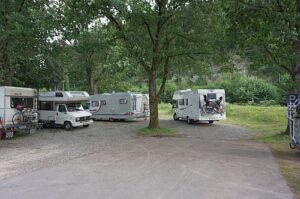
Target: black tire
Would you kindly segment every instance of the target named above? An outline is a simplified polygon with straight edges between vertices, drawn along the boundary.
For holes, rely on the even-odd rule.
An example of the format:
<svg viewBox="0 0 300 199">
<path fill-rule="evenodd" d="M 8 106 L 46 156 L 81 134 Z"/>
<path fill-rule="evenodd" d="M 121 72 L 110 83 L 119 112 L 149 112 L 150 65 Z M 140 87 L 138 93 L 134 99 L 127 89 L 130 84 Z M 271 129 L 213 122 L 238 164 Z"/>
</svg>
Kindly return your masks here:
<svg viewBox="0 0 300 199">
<path fill-rule="evenodd" d="M 70 130 L 74 127 L 72 126 L 71 122 L 66 121 L 64 124 L 64 128 L 69 131 Z"/>
<path fill-rule="evenodd" d="M 213 124 L 215 122 L 211 120 L 210 119 L 209 124 Z"/>
<path fill-rule="evenodd" d="M 173 115 L 173 120 L 178 121 L 179 119 L 176 114 L 175 112 Z"/>
<path fill-rule="evenodd" d="M 188 125 L 189 124 L 193 124 L 193 120 L 188 117 L 187 120 Z"/>
<path fill-rule="evenodd" d="M 88 127 L 89 125 L 88 123 L 87 125 L 83 125 L 83 127 Z"/>
</svg>

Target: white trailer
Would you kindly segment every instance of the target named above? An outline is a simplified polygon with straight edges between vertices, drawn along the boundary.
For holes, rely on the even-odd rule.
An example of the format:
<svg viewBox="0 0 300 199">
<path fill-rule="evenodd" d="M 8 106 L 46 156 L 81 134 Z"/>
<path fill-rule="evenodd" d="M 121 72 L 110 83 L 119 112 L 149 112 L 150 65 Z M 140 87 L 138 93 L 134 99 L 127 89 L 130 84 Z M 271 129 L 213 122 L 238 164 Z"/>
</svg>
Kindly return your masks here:
<svg viewBox="0 0 300 199">
<path fill-rule="evenodd" d="M 35 89 L 18 87 L 14 87 L 2 86 L 0 89 L 0 139 L 5 138 L 12 137 L 15 132 L 24 132 L 29 133 L 31 129 L 37 128 L 38 117 L 37 110 L 37 97 Z"/>
<path fill-rule="evenodd" d="M 92 123 L 91 114 L 83 109 L 82 104 L 89 101 L 89 97 L 88 93 L 80 91 L 55 91 L 53 92 L 40 93 L 38 97 L 38 105 L 39 119 L 41 123 L 52 126 L 53 127 L 57 126 L 61 126 L 65 127 L 68 131 L 74 127 L 84 126 L 82 127 L 88 127 Z"/>
<path fill-rule="evenodd" d="M 91 96 L 90 105 L 90 111 L 92 114 L 92 118 L 96 120 L 129 120 L 137 118 L 144 118 L 146 119 L 149 114 L 149 99 L 148 95 L 139 93 L 126 92 L 116 93 L 111 93 L 98 94 Z"/>
<path fill-rule="evenodd" d="M 194 90 L 188 89 L 186 90 L 180 90 L 175 92 L 173 96 L 174 103 L 173 106 L 175 109 L 173 116 L 173 120 L 181 120 L 179 119 L 186 120 L 190 124 L 196 121 L 207 121 L 212 124 L 215 121 L 224 120 L 226 119 L 225 102 L 225 89 L 202 89 Z"/>
</svg>

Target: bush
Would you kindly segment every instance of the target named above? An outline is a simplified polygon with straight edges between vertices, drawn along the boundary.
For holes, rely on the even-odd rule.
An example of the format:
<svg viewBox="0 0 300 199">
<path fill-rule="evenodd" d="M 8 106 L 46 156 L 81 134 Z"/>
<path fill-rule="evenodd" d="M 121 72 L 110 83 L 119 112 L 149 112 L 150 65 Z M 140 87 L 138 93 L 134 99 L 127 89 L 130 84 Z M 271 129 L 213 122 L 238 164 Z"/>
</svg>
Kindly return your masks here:
<svg viewBox="0 0 300 199">
<path fill-rule="evenodd" d="M 172 103 L 172 100 L 174 92 L 177 90 L 177 85 L 172 81 L 168 81 L 165 86 L 164 92 L 161 97 L 160 100 L 160 102 L 167 103 Z"/>
<path fill-rule="evenodd" d="M 262 79 L 260 79 L 254 76 L 249 76 L 237 73 L 226 73 L 215 82 L 209 82 L 206 88 L 221 88 L 225 89 L 226 93 L 226 101 L 233 103 L 243 103 L 270 104 L 279 103 L 281 99 L 278 88 Z"/>
</svg>

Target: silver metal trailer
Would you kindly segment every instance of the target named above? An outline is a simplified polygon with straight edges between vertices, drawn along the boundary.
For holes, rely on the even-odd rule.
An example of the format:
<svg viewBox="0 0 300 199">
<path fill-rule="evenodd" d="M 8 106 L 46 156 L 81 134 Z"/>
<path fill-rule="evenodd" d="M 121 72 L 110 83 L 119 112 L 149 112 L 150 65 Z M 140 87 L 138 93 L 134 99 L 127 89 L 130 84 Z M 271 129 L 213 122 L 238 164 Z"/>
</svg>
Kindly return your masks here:
<svg viewBox="0 0 300 199">
<path fill-rule="evenodd" d="M 98 94 L 91 96 L 90 105 L 90 111 L 92 114 L 92 118 L 96 120 L 129 120 L 139 118 L 144 118 L 146 119 L 149 114 L 149 99 L 148 95 L 139 93 L 125 92 L 116 93 L 108 93 Z"/>
<path fill-rule="evenodd" d="M 186 90 L 179 90 L 174 93 L 173 97 L 174 103 L 173 107 L 175 110 L 173 116 L 173 120 L 187 120 L 188 124 L 198 121 L 207 121 L 212 124 L 215 121 L 224 120 L 226 119 L 225 100 L 225 89 L 202 89 L 194 90 L 188 89 Z"/>
<path fill-rule="evenodd" d="M 12 87 L 4 86 L 0 88 L 0 138 L 7 138 L 12 137 L 15 132 L 24 132 L 29 133 L 33 129 L 37 128 L 38 121 L 37 106 L 37 95 L 35 89 L 18 87 Z"/>
</svg>

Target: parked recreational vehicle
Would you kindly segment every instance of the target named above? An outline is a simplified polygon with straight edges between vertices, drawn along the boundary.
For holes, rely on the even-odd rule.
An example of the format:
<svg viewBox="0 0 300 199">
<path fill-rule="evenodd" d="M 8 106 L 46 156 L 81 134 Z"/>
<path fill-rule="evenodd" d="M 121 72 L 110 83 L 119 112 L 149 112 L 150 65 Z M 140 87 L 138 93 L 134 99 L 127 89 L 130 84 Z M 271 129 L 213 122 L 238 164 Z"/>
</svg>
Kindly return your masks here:
<svg viewBox="0 0 300 199">
<path fill-rule="evenodd" d="M 138 93 L 124 92 L 122 93 L 109 93 L 99 94 L 91 96 L 90 105 L 90 110 L 93 119 L 104 120 L 125 120 L 139 118 L 146 118 L 149 114 L 149 99 L 148 95 Z"/>
<path fill-rule="evenodd" d="M 38 105 L 39 117 L 40 121 L 44 124 L 49 124 L 52 126 L 64 126 L 68 131 L 74 127 L 80 127 L 78 126 L 88 127 L 92 122 L 91 118 L 91 114 L 83 109 L 82 104 L 89 101 L 89 96 L 86 92 L 76 91 L 57 91 L 44 93 L 39 94 L 38 101 Z"/>
<path fill-rule="evenodd" d="M 37 121 L 38 123 L 37 114 L 37 100 L 36 91 L 30 88 L 12 87 L 4 86 L 0 88 L 0 138 L 5 138 L 12 137 L 15 132 L 25 132 L 29 133 L 31 129 L 37 128 Z"/>
<path fill-rule="evenodd" d="M 175 108 L 173 119 L 176 120 L 182 119 L 187 121 L 190 124 L 196 121 L 207 121 L 212 124 L 215 121 L 222 120 L 226 119 L 225 104 L 225 91 L 222 89 L 204 89 L 194 90 L 188 89 L 186 90 L 180 90 L 175 92 L 173 96 L 174 103 L 173 108 Z"/>
</svg>

